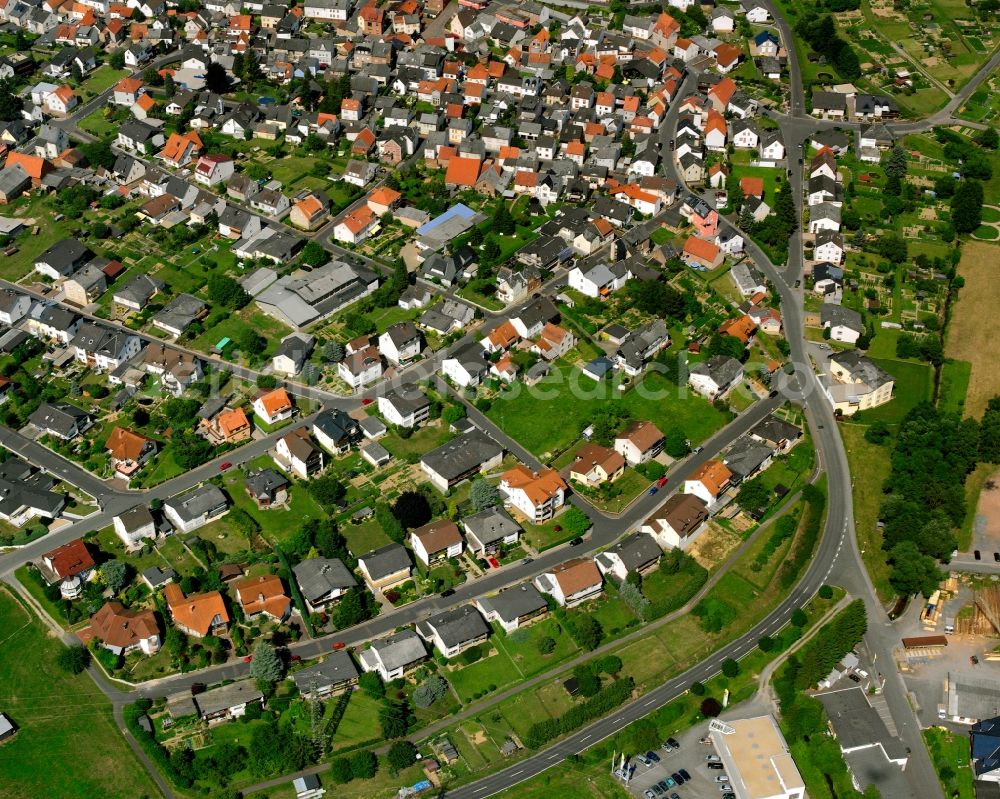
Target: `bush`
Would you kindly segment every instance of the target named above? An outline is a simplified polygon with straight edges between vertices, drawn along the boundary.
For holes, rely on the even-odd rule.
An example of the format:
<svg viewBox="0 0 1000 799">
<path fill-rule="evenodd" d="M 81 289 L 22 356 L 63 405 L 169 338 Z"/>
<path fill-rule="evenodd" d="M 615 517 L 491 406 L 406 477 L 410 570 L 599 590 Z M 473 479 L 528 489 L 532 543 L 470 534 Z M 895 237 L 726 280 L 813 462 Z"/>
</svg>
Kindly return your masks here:
<svg viewBox="0 0 1000 799">
<path fill-rule="evenodd" d="M 722 674 L 728 678 L 735 678 L 740 672 L 740 665 L 734 658 L 727 658 L 722 665 Z"/>
<path fill-rule="evenodd" d="M 465 650 L 460 656 L 461 661 L 468 666 L 480 660 L 483 656 L 483 648 L 479 645 L 475 645 Z"/>
<path fill-rule="evenodd" d="M 701 703 L 700 708 L 702 715 L 708 718 L 712 718 L 716 717 L 721 713 L 722 709 L 721 703 L 717 700 L 711 697 L 707 697 Z"/>
<path fill-rule="evenodd" d="M 345 784 L 351 781 L 353 774 L 350 761 L 345 757 L 339 757 L 331 762 L 330 773 L 331 779 L 337 784 Z"/>
<path fill-rule="evenodd" d="M 385 687 L 379 675 L 375 672 L 364 672 L 359 677 L 358 684 L 365 694 L 372 698 L 378 699 L 385 696 Z"/>
<path fill-rule="evenodd" d="M 549 636 L 544 636 L 537 641 L 536 646 L 539 653 L 543 655 L 551 654 L 556 649 L 556 643 L 555 639 Z"/>
<path fill-rule="evenodd" d="M 691 693 L 696 696 L 703 696 L 706 692 L 706 688 L 703 683 L 699 682 L 694 682 L 690 688 Z"/>
<path fill-rule="evenodd" d="M 794 627 L 803 628 L 808 624 L 808 618 L 804 611 L 800 608 L 796 608 L 791 615 L 790 622 Z"/>
<path fill-rule="evenodd" d="M 413 701 L 417 708 L 426 709 L 432 705 L 448 691 L 448 684 L 445 679 L 437 675 L 433 675 L 415 689 L 413 695 Z"/>
<path fill-rule="evenodd" d="M 819 588 L 818 593 L 819 598 L 826 600 L 832 599 L 833 595 L 833 590 L 831 586 L 824 584 Z"/>
<path fill-rule="evenodd" d="M 90 665 L 91 659 L 90 653 L 84 646 L 71 646 L 59 651 L 57 658 L 57 665 L 65 671 L 74 674 L 80 674 Z"/>
</svg>

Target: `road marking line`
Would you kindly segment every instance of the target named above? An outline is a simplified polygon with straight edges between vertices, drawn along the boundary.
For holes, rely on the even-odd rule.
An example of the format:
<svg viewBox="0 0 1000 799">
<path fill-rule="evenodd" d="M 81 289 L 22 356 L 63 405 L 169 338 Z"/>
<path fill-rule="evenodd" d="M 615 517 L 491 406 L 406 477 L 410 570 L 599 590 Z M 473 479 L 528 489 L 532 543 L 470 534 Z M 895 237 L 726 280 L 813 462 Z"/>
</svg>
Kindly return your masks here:
<svg viewBox="0 0 1000 799">
<path fill-rule="evenodd" d="M 512 777 L 520 774 L 523 773 L 523 769 L 521 770 L 520 770 L 511 774 Z"/>
<path fill-rule="evenodd" d="M 558 758 L 560 755 L 559 753 L 555 753 L 551 755 L 550 755 L 548 759 L 551 760 Z"/>
<path fill-rule="evenodd" d="M 589 740 L 592 736 L 590 735 L 588 735 L 581 738 L 581 741 L 585 741 Z"/>
<path fill-rule="evenodd" d="M 647 707 L 653 704 L 655 704 L 656 700 L 654 699 L 644 704 L 644 707 Z"/>
</svg>

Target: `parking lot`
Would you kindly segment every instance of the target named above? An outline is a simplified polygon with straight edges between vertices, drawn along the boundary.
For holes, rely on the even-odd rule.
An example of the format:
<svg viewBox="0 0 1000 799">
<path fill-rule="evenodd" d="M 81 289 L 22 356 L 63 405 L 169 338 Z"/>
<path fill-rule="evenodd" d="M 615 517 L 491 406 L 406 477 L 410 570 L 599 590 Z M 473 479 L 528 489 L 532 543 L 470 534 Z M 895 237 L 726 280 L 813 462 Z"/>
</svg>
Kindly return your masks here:
<svg viewBox="0 0 1000 799">
<path fill-rule="evenodd" d="M 698 743 L 700 739 L 708 736 L 708 724 L 704 723 L 678 736 L 681 748 L 668 753 L 660 748 L 655 753 L 661 760 L 648 768 L 633 757 L 632 762 L 636 768 L 627 788 L 634 796 L 646 799 L 648 791 L 653 791 L 653 796 L 668 799 L 674 794 L 684 799 L 720 799 L 725 795 L 716 779 L 726 772 L 709 768 L 705 757 L 716 754 L 714 745 Z M 683 768 L 692 778 L 683 784 L 670 787 L 658 794 L 653 785 L 666 780 Z"/>
</svg>

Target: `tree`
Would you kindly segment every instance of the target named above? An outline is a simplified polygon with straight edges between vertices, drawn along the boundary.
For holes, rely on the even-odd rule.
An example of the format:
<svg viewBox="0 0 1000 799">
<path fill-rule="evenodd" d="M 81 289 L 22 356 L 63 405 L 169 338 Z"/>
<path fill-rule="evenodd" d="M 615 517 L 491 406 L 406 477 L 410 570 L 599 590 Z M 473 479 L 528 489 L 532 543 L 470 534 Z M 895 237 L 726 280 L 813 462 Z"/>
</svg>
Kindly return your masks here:
<svg viewBox="0 0 1000 799">
<path fill-rule="evenodd" d="M 657 749 L 661 741 L 656 723 L 651 719 L 647 717 L 638 720 L 632 724 L 628 735 L 628 739 L 631 750 L 640 753 Z"/>
<path fill-rule="evenodd" d="M 375 509 L 375 519 L 382 531 L 393 541 L 401 544 L 406 537 L 406 530 L 387 505 L 383 503 L 377 503 Z"/>
<path fill-rule="evenodd" d="M 244 353 L 250 355 L 257 355 L 263 353 L 267 345 L 267 340 L 252 328 L 246 327 L 235 334 L 234 340 L 238 348 Z"/>
<path fill-rule="evenodd" d="M 345 629 L 368 619 L 374 614 L 374 601 L 370 592 L 355 587 L 350 589 L 340 598 L 335 609 L 332 614 L 332 619 L 337 629 Z"/>
<path fill-rule="evenodd" d="M 745 510 L 750 511 L 754 511 L 766 507 L 770 501 L 771 495 L 771 491 L 760 476 L 742 484 L 736 498 L 736 503 Z"/>
<path fill-rule="evenodd" d="M 176 93 L 176 85 L 172 73 L 167 72 L 163 80 L 164 95 L 168 100 L 173 98 Z"/>
<path fill-rule="evenodd" d="M 324 359 L 332 363 L 338 363 L 344 360 L 345 354 L 345 350 L 344 345 L 337 341 L 331 340 L 324 344 L 322 352 Z"/>
<path fill-rule="evenodd" d="M 458 403 L 454 403 L 445 408 L 441 415 L 441 418 L 450 425 L 455 423 L 466 417 L 466 410 L 464 406 Z"/>
<path fill-rule="evenodd" d="M 309 484 L 309 494 L 321 505 L 327 510 L 335 509 L 343 500 L 346 495 L 346 488 L 341 481 L 329 475 L 325 475 L 312 480 Z"/>
<path fill-rule="evenodd" d="M 741 361 L 745 353 L 745 348 L 742 342 L 734 336 L 727 335 L 716 332 L 710 338 L 706 346 L 706 352 L 711 356 L 727 356 Z"/>
<path fill-rule="evenodd" d="M 567 630 L 577 645 L 590 652 L 599 645 L 603 636 L 603 630 L 597 619 L 589 615 L 575 615 L 566 618 Z"/>
<path fill-rule="evenodd" d="M 430 505 L 426 497 L 420 491 L 404 491 L 397 499 L 392 508 L 392 513 L 406 529 L 417 528 L 430 522 L 432 515 Z"/>
<path fill-rule="evenodd" d="M 377 672 L 363 672 L 358 679 L 358 685 L 366 695 L 374 699 L 380 699 L 385 696 L 385 686 Z"/>
<path fill-rule="evenodd" d="M 890 581 L 896 591 L 905 596 L 921 593 L 926 597 L 930 596 L 937 587 L 942 577 L 933 557 L 922 553 L 914 541 L 901 541 L 889 551 L 889 560 L 893 567 L 890 576 Z"/>
<path fill-rule="evenodd" d="M 85 158 L 88 164 L 95 168 L 100 167 L 107 169 L 113 168 L 117 157 L 106 142 L 100 141 L 89 143 L 80 143 L 77 148 Z"/>
<path fill-rule="evenodd" d="M 124 53 L 124 49 L 118 48 L 112 52 L 109 58 L 109 64 L 113 70 L 121 70 L 125 68 Z"/>
<path fill-rule="evenodd" d="M 765 635 L 758 640 L 758 648 L 765 653 L 772 651 L 774 649 L 775 643 L 774 639 L 769 636 Z"/>
<path fill-rule="evenodd" d="M 719 701 L 711 697 L 708 697 L 701 701 L 700 708 L 702 715 L 708 718 L 713 718 L 718 716 L 722 712 L 722 707 Z"/>
<path fill-rule="evenodd" d="M 590 529 L 591 525 L 589 517 L 581 510 L 573 505 L 558 518 L 563 528 L 567 531 L 578 537 L 583 535 Z"/>
<path fill-rule="evenodd" d="M 425 709 L 429 707 L 446 694 L 448 690 L 448 683 L 444 678 L 438 675 L 432 675 L 425 682 L 420 684 L 413 692 L 413 702 L 418 708 Z"/>
<path fill-rule="evenodd" d="M 375 776 L 377 772 L 378 764 L 377 758 L 373 752 L 366 750 L 351 755 L 350 762 L 352 776 L 356 779 L 369 779 Z"/>
<path fill-rule="evenodd" d="M 393 775 L 407 768 L 415 762 L 417 754 L 417 749 L 414 744 L 407 740 L 397 740 L 391 744 L 386 755 L 386 760 Z"/>
<path fill-rule="evenodd" d="M 223 94 L 228 91 L 230 81 L 225 69 L 219 62 L 211 61 L 208 65 L 205 76 L 205 86 L 210 91 L 219 94 Z"/>
<path fill-rule="evenodd" d="M 706 688 L 703 683 L 699 682 L 693 682 L 690 688 L 691 693 L 696 696 L 703 696 L 706 692 Z"/>
<path fill-rule="evenodd" d="M 960 233 L 969 233 L 977 229 L 982 221 L 982 208 L 984 195 L 982 183 L 976 180 L 963 180 L 958 184 L 951 202 L 952 222 L 956 231 Z"/>
<path fill-rule="evenodd" d="M 83 646 L 71 646 L 60 650 L 57 656 L 57 665 L 62 669 L 72 674 L 79 674 L 85 670 L 90 664 L 91 656 L 90 652 Z"/>
<path fill-rule="evenodd" d="M 109 590 L 116 596 L 125 586 L 128 579 L 128 568 L 125 563 L 116 559 L 112 559 L 102 563 L 99 570 L 101 576 Z"/>
<path fill-rule="evenodd" d="M 514 233 L 516 229 L 515 222 L 505 201 L 501 200 L 498 205 L 494 214 L 492 227 L 495 232 L 502 235 L 509 235 Z"/>
<path fill-rule="evenodd" d="M 801 608 L 796 608 L 791 615 L 790 622 L 793 626 L 800 628 L 804 627 L 808 622 L 808 618 L 805 613 Z"/>
<path fill-rule="evenodd" d="M 266 641 L 261 640 L 254 645 L 253 656 L 250 666 L 250 676 L 259 683 L 266 683 L 269 687 L 281 680 L 284 675 L 284 665 L 273 645 Z"/>
<path fill-rule="evenodd" d="M 332 780 L 337 784 L 345 784 L 349 782 L 353 779 L 353 774 L 350 760 L 345 757 L 339 757 L 332 761 L 329 773 Z"/>
<path fill-rule="evenodd" d="M 18 87 L 15 81 L 11 78 L 0 79 L 0 120 L 7 121 L 13 120 L 19 117 L 23 106 L 23 100 L 18 94 Z"/>
<path fill-rule="evenodd" d="M 550 636 L 542 636 L 536 643 L 536 647 L 539 653 L 543 655 L 551 654 L 555 649 L 557 645 L 555 639 Z"/>
<path fill-rule="evenodd" d="M 994 127 L 988 127 L 979 133 L 976 139 L 977 143 L 985 149 L 996 150 L 1000 144 L 1000 134 Z"/>
<path fill-rule="evenodd" d="M 882 445 L 891 437 L 891 433 L 887 424 L 884 421 L 878 420 L 871 424 L 865 432 L 864 437 L 866 441 L 878 445 Z"/>
<path fill-rule="evenodd" d="M 888 177 L 895 177 L 900 179 L 907 174 L 907 158 L 905 150 L 899 142 L 893 148 L 886 153 L 882 160 L 882 166 L 885 173 Z"/>
<path fill-rule="evenodd" d="M 246 306 L 252 298 L 237 281 L 230 277 L 218 274 L 213 274 L 209 277 L 207 285 L 209 300 L 215 303 L 220 304 L 231 310 L 238 310 Z"/>
<path fill-rule="evenodd" d="M 385 739 L 399 738 L 405 735 L 413 719 L 408 706 L 402 701 L 385 701 L 379 712 L 379 719 L 382 735 Z"/>
<path fill-rule="evenodd" d="M 313 266 L 321 266 L 329 260 L 329 254 L 318 242 L 311 240 L 303 248 L 300 255 L 302 261 L 307 264 Z"/>
<path fill-rule="evenodd" d="M 470 491 L 470 501 L 477 512 L 485 510 L 498 504 L 500 500 L 499 491 L 492 485 L 485 480 L 480 478 L 473 482 Z"/>
<path fill-rule="evenodd" d="M 732 658 L 728 658 L 723 661 L 722 670 L 723 675 L 729 678 L 735 678 L 740 672 L 740 667 L 739 662 Z"/>
</svg>

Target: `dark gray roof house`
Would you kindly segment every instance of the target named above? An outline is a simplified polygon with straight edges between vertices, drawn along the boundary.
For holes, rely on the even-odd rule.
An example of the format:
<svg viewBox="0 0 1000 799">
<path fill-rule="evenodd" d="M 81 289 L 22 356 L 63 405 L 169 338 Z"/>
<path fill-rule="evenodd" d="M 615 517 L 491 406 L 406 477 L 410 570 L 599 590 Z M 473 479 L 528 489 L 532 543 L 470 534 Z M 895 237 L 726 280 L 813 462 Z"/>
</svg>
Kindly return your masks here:
<svg viewBox="0 0 1000 799">
<path fill-rule="evenodd" d="M 274 501 L 278 493 L 289 485 L 289 480 L 273 469 L 265 468 L 249 473 L 245 481 L 248 493 L 259 503 L 268 504 Z"/>
<path fill-rule="evenodd" d="M 477 430 L 457 437 L 426 453 L 421 460 L 421 467 L 433 478 L 437 476 L 451 485 L 479 472 L 483 467 L 493 461 L 498 463 L 503 454 L 503 448 L 496 442 Z"/>
<path fill-rule="evenodd" d="M 427 651 L 419 636 L 411 630 L 407 629 L 394 635 L 371 642 L 370 648 L 361 653 L 360 657 L 363 667 L 367 670 L 378 670 L 384 674 L 400 673 L 427 657 Z"/>
<path fill-rule="evenodd" d="M 66 439 L 73 438 L 91 425 L 91 418 L 87 412 L 69 403 L 43 403 L 29 416 L 29 421 L 41 431 Z"/>
<path fill-rule="evenodd" d="M 175 571 L 171 568 L 163 569 L 154 566 L 146 569 L 141 573 L 141 578 L 151 589 L 155 590 L 173 581 L 177 576 Z"/>
<path fill-rule="evenodd" d="M 522 529 L 511 517 L 508 513 L 498 506 L 493 506 L 477 513 L 463 518 L 462 523 L 468 536 L 475 539 L 476 547 L 470 539 L 470 547 L 477 550 L 487 547 L 511 536 L 519 534 Z"/>
<path fill-rule="evenodd" d="M 663 552 L 652 536 L 645 533 L 636 532 L 627 536 L 618 542 L 609 549 L 597 555 L 595 561 L 603 573 L 614 570 L 618 561 L 626 572 L 642 572 L 657 563 Z"/>
<path fill-rule="evenodd" d="M 180 335 L 189 325 L 193 323 L 206 307 L 203 301 L 189 294 L 180 294 L 152 318 L 153 325 L 173 335 Z"/>
<path fill-rule="evenodd" d="M 767 465 L 774 454 L 774 450 L 746 434 L 737 439 L 723 457 L 723 462 L 733 474 L 734 482 L 744 480 L 752 476 Z"/>
<path fill-rule="evenodd" d="M 427 641 L 438 639 L 448 651 L 462 646 L 468 642 L 483 638 L 489 634 L 489 628 L 480 613 L 472 605 L 464 605 L 433 616 L 417 624 L 417 633 Z"/>
<path fill-rule="evenodd" d="M 547 609 L 547 602 L 531 581 L 507 588 L 494 596 L 477 599 L 477 604 L 488 619 L 497 618 L 505 628 L 516 625 L 521 619 L 539 614 Z"/>
<path fill-rule="evenodd" d="M 358 585 L 357 580 L 340 559 L 317 557 L 302 562 L 293 567 L 293 572 L 307 604 L 314 607 L 322 605 Z"/>
<path fill-rule="evenodd" d="M 358 671 L 350 655 L 345 651 L 334 651 L 325 657 L 322 662 L 313 664 L 293 673 L 291 678 L 302 695 L 308 697 L 325 695 L 356 681 L 359 675 Z"/>
<path fill-rule="evenodd" d="M 404 571 L 409 571 L 413 565 L 408 550 L 398 543 L 391 543 L 380 548 L 371 551 L 358 558 L 359 565 L 372 581 L 376 583 Z"/>
<path fill-rule="evenodd" d="M 785 448 L 788 444 L 797 440 L 802 436 L 802 430 L 797 426 L 770 414 L 749 431 L 749 435 L 762 442 L 776 449 Z"/>
</svg>

